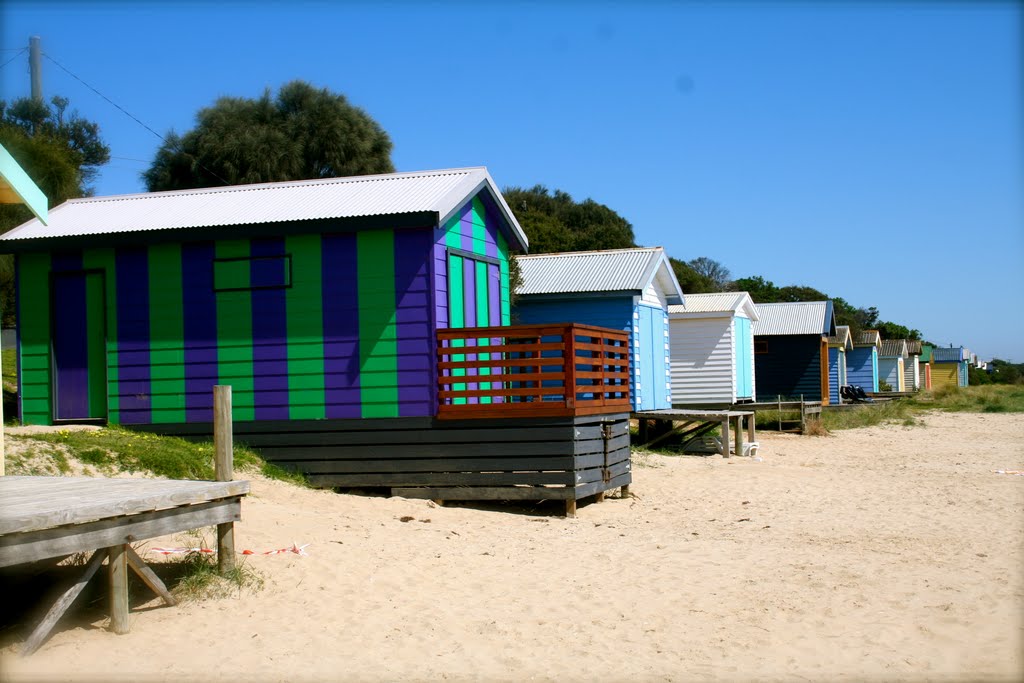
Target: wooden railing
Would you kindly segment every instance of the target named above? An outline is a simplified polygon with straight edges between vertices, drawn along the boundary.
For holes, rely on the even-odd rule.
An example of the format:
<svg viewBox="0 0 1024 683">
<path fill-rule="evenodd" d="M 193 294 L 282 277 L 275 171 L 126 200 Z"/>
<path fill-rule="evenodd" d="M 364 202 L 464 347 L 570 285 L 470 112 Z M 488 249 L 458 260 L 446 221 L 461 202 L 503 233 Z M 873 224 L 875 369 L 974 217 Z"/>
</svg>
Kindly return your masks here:
<svg viewBox="0 0 1024 683">
<path fill-rule="evenodd" d="M 457 419 L 513 417 L 569 416 L 629 412 L 629 348 L 627 332 L 579 324 L 443 329 L 438 331 L 438 418 Z"/>
</svg>

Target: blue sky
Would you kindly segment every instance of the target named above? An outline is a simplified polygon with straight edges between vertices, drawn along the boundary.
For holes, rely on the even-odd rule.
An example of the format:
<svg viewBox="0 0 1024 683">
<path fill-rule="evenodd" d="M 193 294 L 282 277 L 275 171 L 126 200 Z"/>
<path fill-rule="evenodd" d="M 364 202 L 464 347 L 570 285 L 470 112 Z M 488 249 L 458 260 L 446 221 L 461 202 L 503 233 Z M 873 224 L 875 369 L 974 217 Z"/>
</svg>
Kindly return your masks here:
<svg viewBox="0 0 1024 683">
<path fill-rule="evenodd" d="M 0 6 L 0 49 L 0 98 L 8 100 L 30 94 L 27 55 L 17 55 L 33 34 L 41 37 L 43 52 L 160 134 L 191 129 L 196 112 L 222 95 L 254 97 L 297 77 L 341 93 L 376 119 L 393 138 L 395 167 L 405 171 L 485 164 L 500 186 L 543 184 L 606 204 L 632 222 L 639 244 L 663 246 L 678 259 L 706 256 L 722 262 L 737 277 L 761 275 L 777 284 L 807 284 L 858 306 L 877 306 L 883 318 L 914 327 L 937 344 L 964 344 L 980 355 L 1024 362 L 1024 142 L 1022 138 L 1021 5 L 1013 2 L 703 3 L 421 3 L 230 2 L 211 7 L 189 2 L 29 3 L 6 0 Z M 161 141 L 44 57 L 43 94 L 67 96 L 82 116 L 98 122 L 114 157 L 97 184 L 97 195 L 143 191 L 140 177 Z"/>
</svg>

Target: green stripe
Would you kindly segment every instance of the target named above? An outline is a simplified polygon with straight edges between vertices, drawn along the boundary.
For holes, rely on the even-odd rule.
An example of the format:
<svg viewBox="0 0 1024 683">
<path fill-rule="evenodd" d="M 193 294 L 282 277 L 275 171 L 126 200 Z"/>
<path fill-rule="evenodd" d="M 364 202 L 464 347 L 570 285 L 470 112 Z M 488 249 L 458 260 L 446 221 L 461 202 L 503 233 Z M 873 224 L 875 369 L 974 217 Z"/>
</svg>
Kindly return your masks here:
<svg viewBox="0 0 1024 683">
<path fill-rule="evenodd" d="M 286 291 L 289 412 L 290 419 L 324 419 L 325 413 L 323 320 L 322 261 L 321 237 L 316 235 L 286 237 L 285 248 L 292 258 L 292 284 Z"/>
<path fill-rule="evenodd" d="M 472 200 L 471 212 L 472 230 L 472 253 L 482 255 L 486 255 L 486 212 L 483 205 L 478 196 L 474 196 Z"/>
<path fill-rule="evenodd" d="M 157 423 L 186 423 L 185 400 L 185 368 L 181 246 L 177 244 L 167 244 L 148 248 L 150 331 L 150 357 L 152 412 L 152 422 Z"/>
<path fill-rule="evenodd" d="M 103 270 L 104 276 L 104 310 L 99 313 L 99 320 L 106 321 L 104 370 L 106 379 L 104 390 L 104 398 L 107 406 L 103 413 L 111 424 L 119 424 L 118 373 L 117 340 L 116 271 L 114 250 L 109 248 L 86 250 L 83 254 L 83 268 Z M 90 367 L 90 384 L 92 380 L 92 367 Z"/>
<path fill-rule="evenodd" d="M 449 258 L 449 290 L 450 294 L 449 327 L 453 329 L 465 328 L 465 309 L 464 305 L 465 295 L 463 258 L 452 254 Z M 465 391 L 466 385 L 462 383 L 452 385 L 452 391 Z M 454 354 L 450 357 L 453 362 L 465 360 L 465 354 Z M 465 344 L 464 340 L 455 339 L 451 343 L 451 347 L 461 347 Z M 465 376 L 465 369 L 453 369 L 452 376 Z M 454 404 L 462 405 L 466 403 L 466 398 L 458 398 L 454 400 Z"/>
<path fill-rule="evenodd" d="M 252 348 L 252 308 L 250 291 L 217 292 L 216 297 L 217 311 L 218 369 L 218 384 L 232 386 L 233 417 L 237 421 L 253 421 L 255 416 L 254 405 L 253 355 Z M 216 258 L 250 257 L 250 246 L 248 240 L 217 241 L 215 249 Z"/>
<path fill-rule="evenodd" d="M 357 233 L 357 265 L 359 320 L 360 388 L 363 418 L 398 417 L 396 313 L 396 303 L 394 279 L 394 232 L 378 230 Z"/>
<path fill-rule="evenodd" d="M 19 367 L 21 373 L 22 419 L 25 424 L 52 424 L 52 410 L 50 356 L 50 289 L 49 274 L 51 263 L 49 253 L 32 253 L 18 256 L 19 300 L 19 324 L 20 332 Z"/>
<path fill-rule="evenodd" d="M 510 325 L 510 301 L 509 268 L 508 264 L 509 254 L 508 246 L 506 240 L 499 232 L 497 235 L 498 254 L 501 261 L 500 268 L 500 289 L 501 325 Z"/>
</svg>

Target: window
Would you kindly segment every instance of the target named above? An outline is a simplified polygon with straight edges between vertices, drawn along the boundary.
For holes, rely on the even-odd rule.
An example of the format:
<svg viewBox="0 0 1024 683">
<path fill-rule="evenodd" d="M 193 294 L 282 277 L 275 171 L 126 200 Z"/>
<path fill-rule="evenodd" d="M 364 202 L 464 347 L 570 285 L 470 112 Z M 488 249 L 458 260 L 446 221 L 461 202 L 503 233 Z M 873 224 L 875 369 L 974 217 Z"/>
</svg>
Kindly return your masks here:
<svg viewBox="0 0 1024 683">
<path fill-rule="evenodd" d="M 291 255 L 231 258 L 214 260 L 214 292 L 285 288 L 291 286 Z"/>
</svg>

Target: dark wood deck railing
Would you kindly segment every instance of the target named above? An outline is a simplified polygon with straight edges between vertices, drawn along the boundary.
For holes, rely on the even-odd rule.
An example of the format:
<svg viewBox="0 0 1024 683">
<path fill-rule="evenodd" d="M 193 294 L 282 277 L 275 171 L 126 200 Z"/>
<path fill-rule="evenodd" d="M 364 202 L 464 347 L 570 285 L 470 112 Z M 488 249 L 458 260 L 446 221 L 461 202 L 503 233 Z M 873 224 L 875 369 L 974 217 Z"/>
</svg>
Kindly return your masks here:
<svg viewBox="0 0 1024 683">
<path fill-rule="evenodd" d="M 438 418 L 465 419 L 509 416 L 528 417 L 566 416 L 629 412 L 629 348 L 627 332 L 580 324 L 552 324 L 546 325 L 444 329 L 438 331 Z"/>
</svg>

